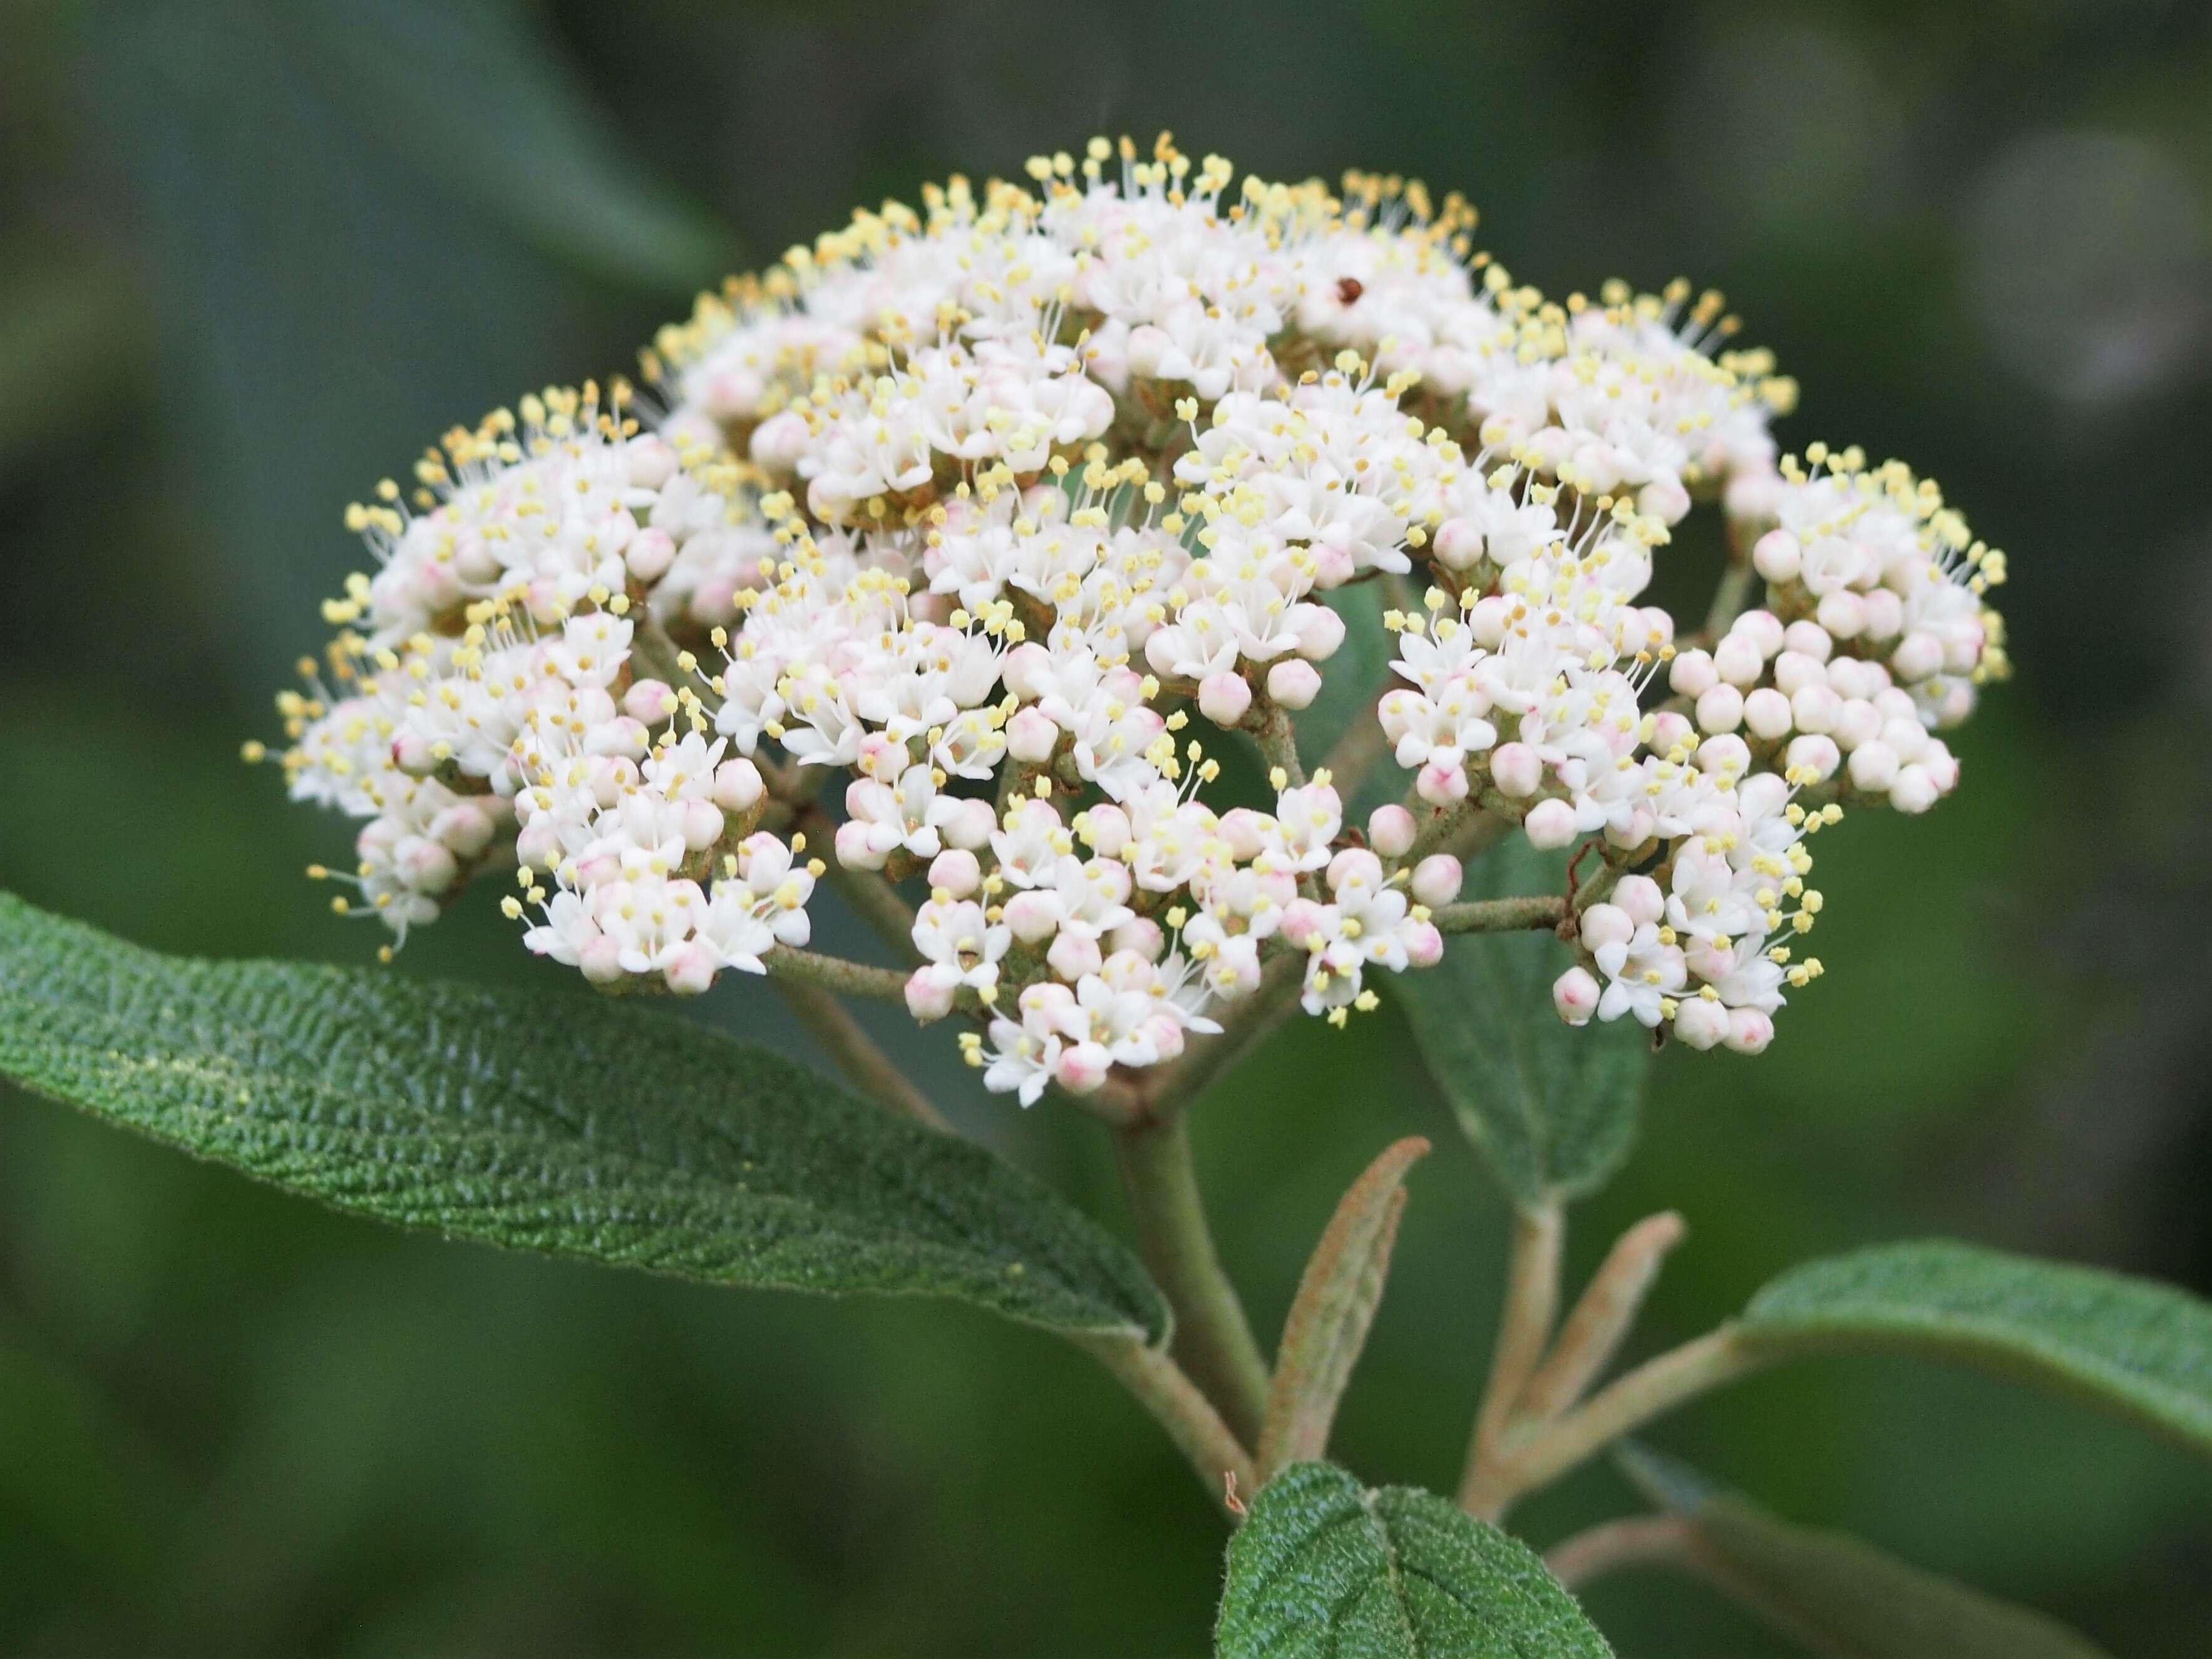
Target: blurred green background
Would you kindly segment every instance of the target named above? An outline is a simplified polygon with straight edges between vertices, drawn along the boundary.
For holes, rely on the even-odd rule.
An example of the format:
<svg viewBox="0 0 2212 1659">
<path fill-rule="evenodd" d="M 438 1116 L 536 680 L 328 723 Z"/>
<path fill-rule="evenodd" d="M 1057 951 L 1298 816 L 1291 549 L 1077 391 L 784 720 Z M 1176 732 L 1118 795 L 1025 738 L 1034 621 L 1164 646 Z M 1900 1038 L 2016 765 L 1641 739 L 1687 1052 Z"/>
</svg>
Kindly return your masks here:
<svg viewBox="0 0 2212 1659">
<path fill-rule="evenodd" d="M 1571 1256 L 1579 1272 L 1630 1219 L 1674 1205 L 1692 1227 L 1638 1340 L 1645 1351 L 1700 1330 L 1804 1253 L 1936 1230 L 2211 1287 L 2212 521 L 2212 12 L 2139 0 L 1729 3 L 939 4 L 485 3 L 433 0 L 7 0 L 0 7 L 0 885 L 161 948 L 365 961 L 375 940 L 330 918 L 298 869 L 347 842 L 235 759 L 356 548 L 338 510 L 447 425 L 543 382 L 617 370 L 695 287 L 946 171 L 995 172 L 1102 129 L 1177 136 L 1271 175 L 1394 168 L 1469 191 L 1501 259 L 1548 290 L 1689 274 L 1724 287 L 1806 390 L 1789 442 L 1824 436 L 1913 459 L 2011 553 L 2017 679 L 1962 735 L 1966 785 L 1928 820 L 1864 815 L 1822 841 L 1826 977 L 1765 1058 L 1670 1057 L 1634 1165 L 1583 1215 Z M 440 1245 L 319 1211 L 21 1096 L 0 1095 L 0 1650 L 20 1655 L 1200 1655 L 1218 1580 L 1221 1529 L 1183 1467 L 1100 1372 L 1045 1338 L 952 1309 L 744 1296 Z M 2212 1625 L 2212 1472 L 2124 1426 L 1981 1378 L 1874 1360 L 1795 1367 L 1696 1406 L 1654 1438 L 1793 1518 L 1838 1525 L 2070 1619 L 2124 1656 L 2203 1655 Z M 1335 1194 L 1393 1137 L 1437 1133 L 1339 1447 L 1365 1477 L 1449 1487 L 1492 1316 L 1503 1213 L 1387 1012 L 1340 1034 L 1308 1024 L 1215 1091 L 1197 1125 L 1226 1253 L 1270 1333 Z M 1026 1115 L 887 1027 L 963 1124 L 1119 1222 L 1092 1126 L 1048 1106 Z M 1591 1606 L 1625 1656 L 1790 1653 L 1699 1588 L 1643 1575 L 1601 1584 Z M 409 945 L 398 971 L 525 980 L 534 972 L 488 904 L 471 903 Z M 1539 1544 L 1631 1501 L 1600 1467 L 1524 1510 Z M 804 1052 L 775 1003 L 733 987 L 702 1016 Z"/>
</svg>

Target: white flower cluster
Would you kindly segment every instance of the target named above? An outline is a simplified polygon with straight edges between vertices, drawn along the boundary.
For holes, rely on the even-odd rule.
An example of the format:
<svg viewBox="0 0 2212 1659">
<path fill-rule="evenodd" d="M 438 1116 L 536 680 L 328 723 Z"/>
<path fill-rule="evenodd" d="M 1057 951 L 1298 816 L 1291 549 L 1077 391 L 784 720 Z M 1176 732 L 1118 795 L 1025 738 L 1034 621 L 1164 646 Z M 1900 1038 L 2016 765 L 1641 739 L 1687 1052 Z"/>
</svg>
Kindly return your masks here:
<svg viewBox="0 0 2212 1659">
<path fill-rule="evenodd" d="M 526 947 L 604 984 L 699 991 L 726 969 L 830 976 L 838 966 L 805 952 L 815 883 L 832 876 L 909 952 L 904 998 L 916 1020 L 963 1016 L 963 1047 L 997 1091 L 1097 1090 L 1117 1069 L 1157 1066 L 1277 981 L 1332 1021 L 1375 1003 L 1370 975 L 1433 964 L 1451 928 L 1504 924 L 1459 898 L 1462 855 L 1511 829 L 1548 848 L 1592 837 L 1597 865 L 1540 918 L 1581 954 L 1554 993 L 1568 1021 L 1631 1016 L 1698 1046 L 1764 1047 L 1785 991 L 1820 972 L 1786 942 L 1820 912 L 1804 842 L 1850 798 L 1923 811 L 1957 781 L 1942 740 L 2004 657 L 1984 594 L 2004 570 L 1929 485 L 1849 452 L 1778 459 L 1767 424 L 1795 396 L 1763 354 L 1715 351 L 1734 321 L 1685 288 L 1550 304 L 1470 249 L 1471 210 L 1389 180 L 1271 186 L 1161 143 L 1145 159 L 1127 142 L 1032 162 L 1034 186 L 930 190 L 921 214 L 892 204 L 708 300 L 647 357 L 667 406 L 643 428 L 625 391 L 544 393 L 427 454 L 411 493 L 389 483 L 349 516 L 380 561 L 330 605 L 329 676 L 283 698 L 292 793 L 357 816 L 360 904 L 404 937 L 471 876 L 510 867 Z M 1341 777 L 1301 767 L 1295 729 L 1348 636 L 1340 590 L 1372 582 L 1389 595 L 1395 685 L 1365 688 L 1375 742 L 1411 774 L 1404 799 L 1348 827 Z M 1692 641 L 1639 595 L 1692 501 L 1717 497 L 1768 601 Z M 1193 716 L 1237 736 L 1200 742 Z"/>
</svg>

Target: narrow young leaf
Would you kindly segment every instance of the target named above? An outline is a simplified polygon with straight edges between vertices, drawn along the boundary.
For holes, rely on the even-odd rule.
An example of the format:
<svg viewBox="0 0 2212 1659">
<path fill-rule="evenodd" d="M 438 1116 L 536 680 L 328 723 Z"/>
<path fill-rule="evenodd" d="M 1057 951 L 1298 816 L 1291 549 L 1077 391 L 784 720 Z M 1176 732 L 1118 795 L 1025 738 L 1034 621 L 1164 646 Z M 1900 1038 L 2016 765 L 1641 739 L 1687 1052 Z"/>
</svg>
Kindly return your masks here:
<svg viewBox="0 0 2212 1659">
<path fill-rule="evenodd" d="M 1571 962 L 1571 952 L 1547 931 L 1454 936 L 1437 967 L 1393 977 L 1391 985 L 1426 1061 L 1468 1136 L 1510 1193 L 1524 1205 L 1585 1194 L 1602 1183 L 1625 1156 L 1634 1134 L 1649 1060 L 1649 1034 L 1632 1021 L 1572 1029 L 1560 1022 L 1552 1001 L 1551 985 Z M 1466 900 L 1565 892 L 1565 855 L 1541 853 L 1516 833 L 1469 867 Z"/>
<path fill-rule="evenodd" d="M 1406 1195 L 1402 1184 L 1411 1166 L 1431 1150 L 1431 1143 L 1416 1136 L 1387 1148 L 1346 1193 L 1310 1261 L 1285 1321 L 1256 1455 L 1261 1482 L 1285 1463 L 1319 1458 L 1325 1453 L 1336 1409 L 1361 1351 L 1382 1293 Z"/>
<path fill-rule="evenodd" d="M 1263 1487 L 1229 1548 L 1226 1586 L 1216 1629 L 1216 1659 L 1607 1659 L 1613 1651 L 1535 1555 L 1520 1542 L 1431 1494 L 1408 1488 L 1367 1489 L 1334 1465 L 1306 1461 L 1291 1465 Z"/>
<path fill-rule="evenodd" d="M 976 1148 L 891 1117 L 782 1058 L 635 1003 L 414 981 L 387 972 L 167 958 L 0 895 L 0 1077 L 276 1185 L 392 1223 L 480 1241 L 745 1287 L 943 1296 L 1054 1329 L 1164 1338 L 1168 1318 L 1160 1298 L 1127 1251 L 1049 1192 Z"/>
<path fill-rule="evenodd" d="M 1793 1526 L 1736 1496 L 1713 1491 L 1687 1471 L 1640 1449 L 1624 1451 L 1621 1460 L 1640 1485 L 1688 1522 L 1681 1563 L 1813 1652 L 1836 1659 L 2108 1659 L 2103 1650 L 2050 1618 L 1909 1564 L 1856 1538 L 1838 1532 Z"/>
<path fill-rule="evenodd" d="M 2212 1452 L 2212 1305 L 2179 1289 L 2085 1267 L 2039 1261 L 1978 1247 L 1939 1241 L 1888 1245 L 1800 1266 L 1768 1284 L 1753 1297 L 1740 1323 L 1740 1339 L 1754 1350 L 1779 1355 L 1829 1348 L 1895 1347 L 1960 1360 L 2054 1387 L 2124 1412 L 2206 1452 Z"/>
</svg>

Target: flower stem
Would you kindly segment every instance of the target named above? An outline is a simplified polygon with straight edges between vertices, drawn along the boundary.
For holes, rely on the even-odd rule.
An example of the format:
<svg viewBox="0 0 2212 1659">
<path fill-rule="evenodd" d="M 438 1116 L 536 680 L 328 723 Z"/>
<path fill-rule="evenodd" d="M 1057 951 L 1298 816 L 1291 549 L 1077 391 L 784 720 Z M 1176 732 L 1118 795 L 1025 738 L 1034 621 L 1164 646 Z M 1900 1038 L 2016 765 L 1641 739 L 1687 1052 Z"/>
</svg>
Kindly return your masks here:
<svg viewBox="0 0 2212 1659">
<path fill-rule="evenodd" d="M 1716 643 L 1745 607 L 1756 575 L 1741 521 L 1731 519 L 1729 525 L 1729 562 L 1718 582 L 1700 637 L 1707 645 Z"/>
<path fill-rule="evenodd" d="M 1093 1356 L 1139 1401 L 1164 1430 L 1218 1503 L 1236 1515 L 1230 1501 L 1239 1486 L 1248 1494 L 1257 1487 L 1252 1457 L 1188 1375 L 1166 1354 L 1127 1338 L 1079 1334 L 1070 1337 L 1075 1345 Z"/>
<path fill-rule="evenodd" d="M 1516 1217 L 1499 1327 L 1489 1378 L 1479 1411 L 1458 1497 L 1461 1507 L 1479 1518 L 1495 1521 L 1513 1493 L 1503 1467 L 1505 1441 L 1522 1390 L 1544 1356 L 1557 1309 L 1564 1231 L 1564 1211 L 1554 1199 L 1519 1212 Z"/>
<path fill-rule="evenodd" d="M 902 997 L 908 976 L 901 971 L 852 961 L 847 959 L 789 947 L 779 947 L 765 955 L 763 961 L 769 976 L 849 996 L 866 996 L 896 1000 Z"/>
<path fill-rule="evenodd" d="M 1440 931 L 1446 934 L 1505 931 L 1554 928 L 1566 916 L 1566 901 L 1558 894 L 1540 894 L 1455 903 L 1437 910 L 1431 918 Z"/>
<path fill-rule="evenodd" d="M 1279 769 L 1284 772 L 1287 787 L 1302 787 L 1306 778 L 1297 752 L 1294 728 L 1287 711 L 1270 699 L 1262 703 L 1251 729 L 1265 765 L 1272 771 Z"/>
<path fill-rule="evenodd" d="M 1288 1015 L 1302 986 L 1306 959 L 1303 952 L 1285 951 L 1267 960 L 1260 987 L 1243 1000 L 1229 1005 L 1220 1015 L 1221 1032 L 1188 1039 L 1183 1054 L 1160 1071 L 1143 1087 L 1146 1119 L 1176 1115 L 1187 1107 L 1214 1079 Z"/>
<path fill-rule="evenodd" d="M 1204 1213 L 1186 1120 L 1179 1114 L 1116 1132 L 1116 1150 L 1141 1253 L 1176 1315 L 1174 1352 L 1192 1379 L 1214 1404 L 1242 1443 L 1255 1442 L 1264 1417 L 1269 1375 L 1237 1291 L 1221 1266 Z"/>
<path fill-rule="evenodd" d="M 1694 1555 L 1694 1525 L 1686 1516 L 1664 1514 L 1624 1517 L 1595 1526 L 1562 1541 L 1545 1554 L 1545 1564 L 1563 1586 L 1573 1590 L 1620 1568 L 1647 1564 L 1685 1565 Z"/>
<path fill-rule="evenodd" d="M 915 912 L 890 882 L 874 872 L 850 869 L 841 863 L 834 853 L 835 826 L 818 805 L 810 804 L 799 809 L 794 821 L 812 842 L 818 839 L 829 880 L 849 907 L 906 961 L 920 961 L 912 937 Z"/>
<path fill-rule="evenodd" d="M 856 1086 L 890 1108 L 935 1131 L 951 1132 L 949 1125 L 928 1098 L 887 1056 L 832 992 L 802 978 L 777 977 L 775 985 L 808 1030 Z M 767 959 L 772 963 L 787 954 L 780 949 Z"/>
</svg>

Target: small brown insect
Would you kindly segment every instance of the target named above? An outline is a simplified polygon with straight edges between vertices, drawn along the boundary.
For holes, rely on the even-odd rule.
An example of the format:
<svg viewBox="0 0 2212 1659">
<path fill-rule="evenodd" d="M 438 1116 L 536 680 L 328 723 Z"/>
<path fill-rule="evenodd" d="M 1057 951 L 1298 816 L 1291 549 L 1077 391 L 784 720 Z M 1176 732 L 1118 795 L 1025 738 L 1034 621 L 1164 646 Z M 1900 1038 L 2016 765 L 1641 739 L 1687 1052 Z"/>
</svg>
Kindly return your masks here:
<svg viewBox="0 0 2212 1659">
<path fill-rule="evenodd" d="M 1341 303 L 1347 305 L 1356 302 L 1364 292 L 1364 285 L 1358 278 L 1347 276 L 1340 279 L 1336 288 L 1337 296 Z"/>
</svg>

